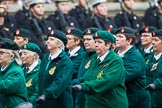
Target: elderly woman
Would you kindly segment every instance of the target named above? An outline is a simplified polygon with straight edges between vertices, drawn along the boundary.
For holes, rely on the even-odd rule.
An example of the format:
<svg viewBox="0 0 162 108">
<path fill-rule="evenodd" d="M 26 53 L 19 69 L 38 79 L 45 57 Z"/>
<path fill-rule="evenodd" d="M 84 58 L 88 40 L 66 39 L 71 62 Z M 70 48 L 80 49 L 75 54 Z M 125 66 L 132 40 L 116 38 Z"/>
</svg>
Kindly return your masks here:
<svg viewBox="0 0 162 108">
<path fill-rule="evenodd" d="M 0 40 L 0 64 L 1 68 L 0 73 L 0 95 L 3 96 L 3 99 L 5 107 L 10 108 L 12 108 L 18 105 L 27 101 L 27 93 L 25 84 L 25 80 L 23 72 L 20 66 L 22 62 L 21 61 L 20 57 L 18 53 L 18 50 L 19 48 L 16 43 L 9 39 L 3 38 Z"/>
<path fill-rule="evenodd" d="M 21 53 L 21 57 L 23 65 L 23 70 L 25 75 L 26 83 L 27 90 L 28 94 L 29 100 L 31 103 L 34 103 L 38 94 L 38 73 L 40 70 L 40 64 L 39 55 L 41 51 L 38 45 L 37 45 L 33 43 L 29 42 L 29 43 L 22 45 L 21 50 L 22 48 Z"/>
</svg>

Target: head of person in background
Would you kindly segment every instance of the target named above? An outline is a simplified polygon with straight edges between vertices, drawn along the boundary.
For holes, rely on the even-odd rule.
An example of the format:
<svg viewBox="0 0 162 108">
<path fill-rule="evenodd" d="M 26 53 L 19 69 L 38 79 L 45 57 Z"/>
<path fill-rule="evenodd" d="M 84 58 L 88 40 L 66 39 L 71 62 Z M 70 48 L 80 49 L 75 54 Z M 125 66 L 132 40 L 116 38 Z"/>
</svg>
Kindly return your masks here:
<svg viewBox="0 0 162 108">
<path fill-rule="evenodd" d="M 134 2 L 134 0 L 121 0 L 121 5 L 124 10 L 130 14 L 132 13 Z"/>
<path fill-rule="evenodd" d="M 25 44 L 29 42 L 31 38 L 30 31 L 29 31 L 26 29 L 18 29 L 13 33 L 14 43 L 15 41 L 20 48 L 23 44 Z"/>
<path fill-rule="evenodd" d="M 37 62 L 38 65 L 39 55 L 41 52 L 41 48 L 40 50 L 39 46 L 33 43 L 29 42 L 29 43 L 24 44 L 21 46 L 21 50 L 20 55 L 22 60 L 22 64 L 28 67 L 30 67 L 33 63 Z"/>
<path fill-rule="evenodd" d="M 6 8 L 8 13 L 11 3 L 11 0 L 0 0 L 0 5 L 4 5 Z"/>
<path fill-rule="evenodd" d="M 64 50 L 65 48 L 65 44 L 67 41 L 66 34 L 59 30 L 52 30 L 47 34 L 47 38 L 46 45 L 47 43 L 47 48 L 52 56 L 54 54 L 61 50 Z"/>
<path fill-rule="evenodd" d="M 136 32 L 134 29 L 127 27 L 122 27 L 120 28 L 116 31 L 116 46 L 119 50 L 119 53 L 121 53 L 125 51 L 133 45 L 135 44 L 136 38 L 136 34 L 135 36 Z"/>
<path fill-rule="evenodd" d="M 157 30 L 154 32 L 153 33 L 152 41 L 153 49 L 155 53 L 155 55 L 157 55 L 161 53 L 162 53 L 162 29 L 158 30 Z"/>
<path fill-rule="evenodd" d="M 55 0 L 55 3 L 58 11 L 60 11 L 64 14 L 68 14 L 70 9 L 69 8 L 69 0 Z"/>
<path fill-rule="evenodd" d="M 152 32 L 158 29 L 154 28 L 156 27 L 150 26 L 145 26 L 139 31 L 141 38 L 141 43 L 145 49 L 151 48 L 152 46 Z"/>
<path fill-rule="evenodd" d="M 162 14 L 162 0 L 157 0 L 157 8 L 159 13 Z"/>
<path fill-rule="evenodd" d="M 92 0 L 93 13 L 99 17 L 104 17 L 108 16 L 108 12 L 107 3 L 106 2 L 108 1 L 104 0 Z"/>
<path fill-rule="evenodd" d="M 114 39 L 113 34 L 107 31 L 101 30 L 100 30 L 95 33 L 93 38 L 95 39 L 95 49 L 98 56 L 101 57 L 105 54 L 109 52 L 111 50 L 112 44 L 113 42 L 114 44 Z"/>
<path fill-rule="evenodd" d="M 2 69 L 3 69 L 7 66 L 8 66 L 11 61 L 16 60 L 14 61 L 18 64 L 16 65 L 22 65 L 22 62 L 18 52 L 19 48 L 17 44 L 11 40 L 6 38 L 2 38 L 0 41 L 0 64 Z"/>
<path fill-rule="evenodd" d="M 44 15 L 45 11 L 45 6 L 44 8 L 45 1 L 43 0 L 31 0 L 29 3 L 29 9 L 32 13 L 37 19 L 42 19 Z"/>
<path fill-rule="evenodd" d="M 86 9 L 88 4 L 86 3 L 89 1 L 85 0 L 78 0 L 78 6 L 84 9 Z"/>
<path fill-rule="evenodd" d="M 67 42 L 66 47 L 69 51 L 75 50 L 74 49 L 79 47 L 82 46 L 83 42 L 83 33 L 80 29 L 74 28 L 69 28 L 66 33 L 67 38 Z"/>
<path fill-rule="evenodd" d="M 94 51 L 95 51 L 95 42 L 93 38 L 93 36 L 99 29 L 98 28 L 90 27 L 91 28 L 86 28 L 88 29 L 84 30 L 83 35 L 84 47 L 87 52 Z"/>
<path fill-rule="evenodd" d="M 5 18 L 4 18 L 6 14 L 7 11 L 5 6 L 4 5 L 0 5 L 0 26 L 2 26 L 4 24 Z"/>
<path fill-rule="evenodd" d="M 23 7 L 25 7 L 25 9 L 29 9 L 30 5 L 29 6 L 30 0 L 22 0 Z"/>
</svg>

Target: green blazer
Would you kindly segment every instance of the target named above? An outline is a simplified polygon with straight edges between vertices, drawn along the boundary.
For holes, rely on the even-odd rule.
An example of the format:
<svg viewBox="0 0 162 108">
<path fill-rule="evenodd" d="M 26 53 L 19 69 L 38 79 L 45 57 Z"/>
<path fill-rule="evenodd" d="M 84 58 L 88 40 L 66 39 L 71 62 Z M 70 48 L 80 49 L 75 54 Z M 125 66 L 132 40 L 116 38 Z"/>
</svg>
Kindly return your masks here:
<svg viewBox="0 0 162 108">
<path fill-rule="evenodd" d="M 57 58 L 53 59 L 50 63 L 46 71 L 46 66 L 48 63 L 49 53 L 45 54 L 45 55 L 41 62 L 40 71 L 38 77 L 38 90 L 39 96 L 43 94 L 47 97 L 46 101 L 42 104 L 37 106 L 39 107 L 37 108 L 72 108 L 73 104 L 72 103 L 71 89 L 69 85 L 72 77 L 73 69 L 71 60 L 69 58 L 64 51 L 62 51 Z"/>
<path fill-rule="evenodd" d="M 85 91 L 85 108 L 128 108 L 128 103 L 126 95 L 126 89 L 124 84 L 125 80 L 125 73 L 123 63 L 121 58 L 117 55 L 115 53 L 113 50 L 110 50 L 110 51 L 104 60 L 100 63 L 97 62 L 97 55 L 92 58 L 92 61 L 89 68 L 85 74 L 84 77 L 84 82 L 82 83 L 81 84 L 83 91 L 84 93 Z"/>
<path fill-rule="evenodd" d="M 4 95 L 3 96 L 3 101 L 6 103 L 4 103 L 7 107 L 8 108 L 12 108 L 17 105 L 19 104 L 27 101 L 27 92 L 25 84 L 25 78 L 22 70 L 20 66 L 18 66 L 14 60 L 12 61 L 11 61 L 7 67 L 3 70 L 1 70 L 0 75 L 0 94 Z"/>
<path fill-rule="evenodd" d="M 129 107 L 132 108 L 149 108 L 151 107 L 150 102 L 151 101 L 149 93 L 145 90 L 146 84 L 146 73 L 145 68 L 146 66 L 145 61 L 141 54 L 137 51 L 137 50 L 134 46 L 128 50 L 124 55 L 124 57 L 122 57 L 124 64 L 125 69 L 126 71 L 125 76 L 126 74 L 125 83 L 127 90 L 127 95 L 129 103 Z"/>
</svg>

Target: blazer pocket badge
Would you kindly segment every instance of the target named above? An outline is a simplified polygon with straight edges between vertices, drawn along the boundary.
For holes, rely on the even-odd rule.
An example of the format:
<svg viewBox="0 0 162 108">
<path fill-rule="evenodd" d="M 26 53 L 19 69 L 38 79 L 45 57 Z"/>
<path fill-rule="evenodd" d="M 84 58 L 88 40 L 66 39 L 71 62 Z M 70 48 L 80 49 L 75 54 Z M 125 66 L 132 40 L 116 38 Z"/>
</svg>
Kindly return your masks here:
<svg viewBox="0 0 162 108">
<path fill-rule="evenodd" d="M 97 76 L 98 79 L 102 77 L 104 73 L 103 72 L 102 70 Z"/>
<path fill-rule="evenodd" d="M 26 83 L 26 87 L 30 87 L 32 84 L 32 79 L 31 79 Z"/>
<path fill-rule="evenodd" d="M 54 74 L 56 67 L 55 65 L 54 67 L 49 70 L 49 74 L 52 75 Z"/>
<path fill-rule="evenodd" d="M 88 69 L 90 65 L 91 61 L 90 59 L 85 66 L 85 69 Z"/>
</svg>

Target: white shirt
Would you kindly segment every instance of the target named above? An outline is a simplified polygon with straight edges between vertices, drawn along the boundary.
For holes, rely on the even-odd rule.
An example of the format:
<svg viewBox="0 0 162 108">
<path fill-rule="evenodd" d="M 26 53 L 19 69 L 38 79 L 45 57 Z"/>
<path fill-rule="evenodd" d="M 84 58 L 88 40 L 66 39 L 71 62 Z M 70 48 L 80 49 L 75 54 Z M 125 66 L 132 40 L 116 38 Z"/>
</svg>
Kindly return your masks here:
<svg viewBox="0 0 162 108">
<path fill-rule="evenodd" d="M 144 52 L 146 53 L 150 53 L 150 49 L 152 48 L 152 44 L 150 47 L 146 48 L 144 48 Z"/>
<path fill-rule="evenodd" d="M 154 55 L 154 58 L 157 60 L 161 57 L 162 53 L 162 52 L 157 55 Z"/>
<path fill-rule="evenodd" d="M 109 52 L 109 49 L 105 54 L 100 57 L 98 55 L 97 60 L 99 57 L 101 63 L 105 58 Z"/>
<path fill-rule="evenodd" d="M 59 55 L 62 51 L 63 50 L 58 51 L 56 54 L 52 55 L 50 53 L 49 58 L 51 58 L 51 60 L 52 60 L 58 57 Z"/>
<path fill-rule="evenodd" d="M 120 49 L 117 54 L 121 57 L 124 57 L 124 55 L 127 51 L 133 47 L 132 44 L 129 48 L 124 51 L 120 53 Z"/>
<path fill-rule="evenodd" d="M 75 54 L 80 48 L 80 46 L 77 47 L 71 51 L 69 51 L 70 57 L 75 55 Z"/>
<path fill-rule="evenodd" d="M 29 68 L 28 66 L 29 69 L 27 73 L 30 73 L 38 64 L 38 60 L 36 60 Z"/>
</svg>

